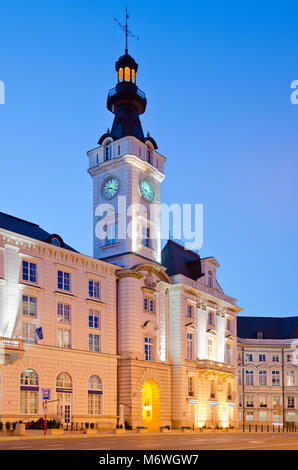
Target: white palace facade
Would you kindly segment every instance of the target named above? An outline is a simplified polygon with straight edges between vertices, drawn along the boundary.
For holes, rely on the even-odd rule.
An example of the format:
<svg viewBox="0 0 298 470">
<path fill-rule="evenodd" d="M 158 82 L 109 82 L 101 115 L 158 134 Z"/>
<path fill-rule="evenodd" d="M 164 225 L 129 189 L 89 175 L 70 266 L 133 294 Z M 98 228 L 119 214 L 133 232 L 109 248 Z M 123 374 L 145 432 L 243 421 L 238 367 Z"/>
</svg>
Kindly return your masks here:
<svg viewBox="0 0 298 470">
<path fill-rule="evenodd" d="M 251 339 L 237 339 L 237 315 L 240 310 L 235 299 L 225 294 L 215 278 L 219 264 L 213 257 L 203 258 L 170 239 L 161 251 L 159 216 L 147 219 L 151 204 L 160 205 L 160 186 L 164 178 L 165 158 L 158 152 L 155 139 L 144 135 L 139 117 L 146 109 L 146 97 L 136 84 L 137 64 L 127 52 L 116 62 L 117 84 L 109 93 L 107 107 L 115 115 L 112 128 L 100 138 L 97 147 L 88 152 L 89 172 L 93 182 L 94 246 L 93 258 L 82 254 L 67 245 L 58 234 L 50 234 L 37 225 L 0 212 L 0 421 L 34 420 L 43 417 L 43 399 L 48 396 L 48 418 L 58 417 L 64 423 L 95 423 L 98 428 L 115 428 L 121 417 L 133 428 L 140 426 L 157 431 L 161 426 L 180 427 L 225 427 L 242 425 L 242 412 L 247 393 L 239 379 L 238 369 L 243 371 L 243 358 L 251 350 L 271 350 L 269 344 L 259 346 Z M 125 199 L 126 208 L 140 203 L 145 209 L 144 215 L 132 210 L 124 225 L 130 229 L 130 236 L 122 237 L 123 213 L 119 211 L 119 203 Z M 104 216 L 99 209 L 104 203 L 112 206 L 115 212 Z M 297 401 L 297 371 L 293 365 L 295 375 L 294 408 Z M 106 233 L 104 239 L 98 235 L 101 221 Z M 274 345 L 281 352 L 284 346 L 282 342 Z"/>
</svg>

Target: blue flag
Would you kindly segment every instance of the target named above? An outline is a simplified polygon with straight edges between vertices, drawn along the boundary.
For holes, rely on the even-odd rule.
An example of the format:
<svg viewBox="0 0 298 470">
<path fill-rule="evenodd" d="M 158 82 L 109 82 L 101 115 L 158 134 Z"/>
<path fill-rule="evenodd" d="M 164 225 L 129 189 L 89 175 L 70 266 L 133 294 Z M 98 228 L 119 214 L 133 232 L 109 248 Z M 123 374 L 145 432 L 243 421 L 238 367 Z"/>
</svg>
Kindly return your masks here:
<svg viewBox="0 0 298 470">
<path fill-rule="evenodd" d="M 43 336 L 42 327 L 40 327 L 36 329 L 36 333 L 38 337 L 39 340 L 42 340 L 43 338 Z"/>
</svg>

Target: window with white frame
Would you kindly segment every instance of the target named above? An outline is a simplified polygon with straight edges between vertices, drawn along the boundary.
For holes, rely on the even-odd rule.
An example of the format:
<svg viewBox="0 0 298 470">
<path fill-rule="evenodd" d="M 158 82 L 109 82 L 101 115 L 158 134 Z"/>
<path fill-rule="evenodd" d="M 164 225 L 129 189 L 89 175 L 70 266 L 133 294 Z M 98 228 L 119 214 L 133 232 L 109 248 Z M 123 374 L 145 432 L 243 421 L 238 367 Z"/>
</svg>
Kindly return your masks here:
<svg viewBox="0 0 298 470">
<path fill-rule="evenodd" d="M 57 335 L 57 343 L 58 347 L 65 348 L 70 348 L 71 346 L 71 333 L 70 329 L 62 328 L 58 328 Z"/>
<path fill-rule="evenodd" d="M 192 318 L 193 316 L 193 305 L 187 304 L 187 313 L 186 311 L 187 317 Z"/>
<path fill-rule="evenodd" d="M 102 382 L 100 378 L 96 375 L 92 375 L 89 379 L 88 382 L 88 414 L 94 415 L 98 415 L 102 414 Z"/>
<path fill-rule="evenodd" d="M 246 411 L 246 421 L 254 421 L 254 412 L 252 411 Z"/>
<path fill-rule="evenodd" d="M 69 292 L 71 291 L 71 275 L 69 272 L 65 272 L 61 270 L 58 270 L 57 275 L 57 285 L 58 289 L 63 290 Z"/>
<path fill-rule="evenodd" d="M 259 354 L 259 362 L 266 362 L 266 355 L 264 354 Z"/>
<path fill-rule="evenodd" d="M 37 343 L 37 339 L 36 330 L 37 326 L 36 324 L 31 322 L 27 322 L 23 321 L 22 324 L 22 338 L 23 338 L 25 342 L 33 343 Z"/>
<path fill-rule="evenodd" d="M 101 352 L 100 336 L 97 334 L 93 334 L 89 333 L 89 351 L 94 352 Z"/>
<path fill-rule="evenodd" d="M 279 354 L 272 354 L 272 362 L 279 362 L 280 358 Z"/>
<path fill-rule="evenodd" d="M 209 336 L 208 341 L 208 360 L 214 360 L 214 355 L 215 347 L 214 345 L 215 341 L 213 337 Z"/>
<path fill-rule="evenodd" d="M 107 225 L 106 240 L 106 245 L 112 245 L 116 243 L 117 241 L 117 223 L 113 222 L 114 223 L 110 223 Z"/>
<path fill-rule="evenodd" d="M 187 359 L 192 360 L 193 358 L 193 334 L 189 332 L 187 332 L 186 337 L 187 355 Z"/>
<path fill-rule="evenodd" d="M 37 283 L 37 264 L 29 261 L 23 260 L 22 263 L 22 278 L 25 282 L 26 281 L 33 283 Z"/>
<path fill-rule="evenodd" d="M 149 296 L 144 296 L 144 311 L 147 312 L 154 313 L 155 311 L 155 305 L 154 298 Z"/>
<path fill-rule="evenodd" d="M 146 361 L 153 361 L 153 338 L 151 337 L 147 337 L 147 335 L 144 339 L 145 358 Z"/>
<path fill-rule="evenodd" d="M 26 295 L 23 295 L 22 298 L 22 314 L 26 316 L 33 317 L 37 317 L 37 298 L 35 297 L 30 296 Z"/>
<path fill-rule="evenodd" d="M 287 421 L 290 422 L 295 422 L 295 412 L 288 412 L 287 415 Z"/>
<path fill-rule="evenodd" d="M 264 335 L 262 331 L 258 331 L 257 334 L 257 339 L 263 339 Z"/>
<path fill-rule="evenodd" d="M 267 384 L 267 371 L 265 370 L 260 370 L 259 373 L 259 386 L 266 386 Z"/>
<path fill-rule="evenodd" d="M 142 245 L 146 247 L 150 247 L 151 246 L 150 233 L 150 228 L 148 227 L 142 227 Z"/>
<path fill-rule="evenodd" d="M 281 402 L 281 398 L 278 394 L 278 396 L 274 395 L 273 398 L 272 402 L 273 406 L 273 408 L 275 408 L 279 406 L 280 406 Z"/>
<path fill-rule="evenodd" d="M 280 384 L 280 371 L 278 370 L 272 370 L 272 386 L 279 386 Z"/>
<path fill-rule="evenodd" d="M 254 385 L 254 375 L 253 370 L 246 369 L 248 370 L 245 371 L 246 383 L 247 386 Z"/>
<path fill-rule="evenodd" d="M 67 304 L 62 303 L 58 303 L 57 306 L 57 318 L 58 322 L 62 322 L 70 324 L 71 322 L 71 306 Z"/>
<path fill-rule="evenodd" d="M 89 309 L 89 328 L 100 329 L 101 329 L 101 316 L 100 312 L 92 309 Z"/>
<path fill-rule="evenodd" d="M 260 411 L 259 413 L 259 417 L 260 421 L 262 421 L 266 422 L 268 418 L 268 412 L 266 411 Z"/>
<path fill-rule="evenodd" d="M 112 157 L 112 141 L 108 141 L 105 145 L 104 148 L 105 146 L 105 160 L 110 160 Z"/>
<path fill-rule="evenodd" d="M 213 312 L 209 311 L 208 314 L 208 323 L 209 325 L 213 325 L 214 323 L 214 317 Z"/>
<path fill-rule="evenodd" d="M 287 386 L 294 386 L 295 384 L 295 372 L 293 371 L 288 371 L 287 374 Z"/>
<path fill-rule="evenodd" d="M 20 388 L 20 414 L 37 414 L 38 406 L 39 382 L 37 373 L 32 369 L 26 369 L 21 373 Z"/>
<path fill-rule="evenodd" d="M 96 281 L 91 279 L 89 279 L 89 297 L 100 299 L 101 295 L 101 285 L 100 281 Z"/>
<path fill-rule="evenodd" d="M 245 361 L 248 362 L 253 362 L 253 354 L 249 353 L 246 353 L 245 356 Z"/>
<path fill-rule="evenodd" d="M 226 364 L 229 365 L 231 364 L 231 347 L 227 342 L 226 344 Z"/>
</svg>

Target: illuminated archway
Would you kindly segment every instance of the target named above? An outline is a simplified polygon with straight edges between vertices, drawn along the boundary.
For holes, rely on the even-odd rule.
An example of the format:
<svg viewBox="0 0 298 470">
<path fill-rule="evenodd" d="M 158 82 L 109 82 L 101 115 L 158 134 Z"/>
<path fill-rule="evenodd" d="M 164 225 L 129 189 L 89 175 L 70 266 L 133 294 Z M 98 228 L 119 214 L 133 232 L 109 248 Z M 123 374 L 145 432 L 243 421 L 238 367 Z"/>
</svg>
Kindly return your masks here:
<svg viewBox="0 0 298 470">
<path fill-rule="evenodd" d="M 149 380 L 144 383 L 142 390 L 142 415 L 144 423 L 144 426 L 150 430 L 158 430 L 160 427 L 160 397 L 159 388 L 157 384 L 153 380 Z"/>
</svg>

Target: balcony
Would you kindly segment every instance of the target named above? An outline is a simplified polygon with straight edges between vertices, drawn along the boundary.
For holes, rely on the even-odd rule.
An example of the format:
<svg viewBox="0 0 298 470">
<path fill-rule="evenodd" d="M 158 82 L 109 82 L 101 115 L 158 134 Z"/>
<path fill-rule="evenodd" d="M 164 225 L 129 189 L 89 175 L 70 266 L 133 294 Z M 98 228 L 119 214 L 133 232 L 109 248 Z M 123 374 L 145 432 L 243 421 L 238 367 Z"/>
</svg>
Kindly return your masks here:
<svg viewBox="0 0 298 470">
<path fill-rule="evenodd" d="M 198 360 L 197 363 L 197 367 L 199 370 L 199 374 L 208 376 L 214 374 L 223 377 L 230 377 L 234 372 L 232 366 L 225 363 L 217 362 L 218 361 L 204 360 Z"/>
<path fill-rule="evenodd" d="M 24 352 L 23 344 L 24 340 L 23 339 L 15 338 L 0 337 L 0 356 L 3 364 L 10 364 L 14 362 L 22 357 Z"/>
</svg>

